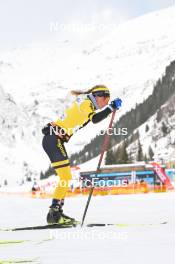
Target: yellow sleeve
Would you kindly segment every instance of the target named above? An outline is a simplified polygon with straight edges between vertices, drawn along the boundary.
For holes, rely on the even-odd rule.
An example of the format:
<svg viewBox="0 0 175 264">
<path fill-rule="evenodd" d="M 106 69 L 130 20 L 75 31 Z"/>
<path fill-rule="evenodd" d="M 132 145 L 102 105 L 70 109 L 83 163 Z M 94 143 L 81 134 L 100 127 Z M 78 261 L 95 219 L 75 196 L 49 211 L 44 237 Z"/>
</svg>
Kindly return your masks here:
<svg viewBox="0 0 175 264">
<path fill-rule="evenodd" d="M 93 115 L 95 114 L 95 110 L 93 105 L 91 101 L 87 99 L 83 101 L 80 106 L 80 110 L 84 113 L 84 115 L 91 120 L 92 120 Z"/>
</svg>

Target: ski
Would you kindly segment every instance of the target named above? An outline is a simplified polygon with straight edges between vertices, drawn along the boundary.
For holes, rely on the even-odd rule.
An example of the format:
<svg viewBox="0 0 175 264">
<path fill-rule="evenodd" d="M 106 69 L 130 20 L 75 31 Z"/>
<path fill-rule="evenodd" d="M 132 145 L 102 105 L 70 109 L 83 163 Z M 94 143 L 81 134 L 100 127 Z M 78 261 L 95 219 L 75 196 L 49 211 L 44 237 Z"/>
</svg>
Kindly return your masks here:
<svg viewBox="0 0 175 264">
<path fill-rule="evenodd" d="M 74 222 L 76 223 L 64 224 L 57 224 L 43 225 L 33 226 L 21 227 L 4 229 L 0 229 L 0 231 L 19 231 L 36 230 L 53 229 L 57 229 L 74 228 L 82 226 L 80 222 Z M 155 223 L 146 223 L 138 224 L 116 223 L 91 223 L 84 226 L 85 227 L 105 227 L 114 226 L 119 228 L 126 227 L 144 227 L 149 226 L 164 225 L 168 223 L 166 220 L 165 222 Z"/>
<path fill-rule="evenodd" d="M 134 224 L 133 222 L 133 224 L 123 223 L 95 223 L 87 224 L 86 227 L 94 227 L 109 226 L 124 227 L 136 227 L 151 226 L 160 225 L 164 225 L 168 223 L 166 220 L 165 222 L 155 223 L 138 223 Z"/>
<path fill-rule="evenodd" d="M 3 231 L 16 231 L 31 230 L 38 230 L 51 229 L 66 228 L 72 228 L 77 226 L 80 225 L 80 222 L 76 221 L 73 221 L 73 222 L 61 224 L 49 224 L 43 225 L 33 226 L 21 227 L 6 229 Z"/>
</svg>

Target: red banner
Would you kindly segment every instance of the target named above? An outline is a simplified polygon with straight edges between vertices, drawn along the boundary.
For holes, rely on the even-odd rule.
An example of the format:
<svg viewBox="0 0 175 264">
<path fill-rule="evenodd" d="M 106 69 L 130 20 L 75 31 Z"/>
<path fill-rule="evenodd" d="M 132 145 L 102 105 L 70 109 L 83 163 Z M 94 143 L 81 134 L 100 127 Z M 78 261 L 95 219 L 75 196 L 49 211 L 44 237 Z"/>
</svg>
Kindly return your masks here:
<svg viewBox="0 0 175 264">
<path fill-rule="evenodd" d="M 169 178 L 166 174 L 163 168 L 161 168 L 161 167 L 158 163 L 154 162 L 151 162 L 151 163 L 153 166 L 154 171 L 155 171 L 162 183 L 166 185 L 167 189 L 172 190 L 174 190 L 174 188 Z"/>
</svg>

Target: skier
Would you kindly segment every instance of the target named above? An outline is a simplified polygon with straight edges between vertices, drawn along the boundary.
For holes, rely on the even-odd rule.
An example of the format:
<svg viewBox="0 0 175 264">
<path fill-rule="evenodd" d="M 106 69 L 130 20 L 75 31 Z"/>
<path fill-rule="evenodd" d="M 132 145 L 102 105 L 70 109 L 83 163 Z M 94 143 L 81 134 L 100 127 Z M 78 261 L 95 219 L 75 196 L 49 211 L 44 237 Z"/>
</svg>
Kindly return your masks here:
<svg viewBox="0 0 175 264">
<path fill-rule="evenodd" d="M 55 170 L 56 174 L 60 177 L 60 181 L 55 189 L 52 201 L 49 211 L 47 215 L 47 220 L 48 224 L 69 224 L 74 223 L 75 219 L 65 215 L 63 212 L 64 198 L 65 200 L 66 193 L 69 187 L 69 183 L 71 179 L 71 172 L 69 160 L 64 144 L 64 143 L 69 141 L 70 137 L 79 129 L 85 126 L 91 121 L 94 123 L 98 123 L 107 117 L 110 113 L 116 109 L 120 108 L 122 101 L 121 99 L 117 98 L 109 104 L 110 97 L 110 93 L 108 88 L 104 85 L 97 85 L 92 88 L 86 91 L 71 91 L 71 94 L 76 96 L 76 99 L 71 106 L 65 111 L 64 115 L 59 118 L 56 122 L 52 122 L 46 125 L 42 130 L 42 132 L 44 135 L 42 143 L 44 149 L 50 159 L 52 166 Z M 104 107 L 106 108 L 96 113 L 96 111 L 103 108 Z"/>
</svg>

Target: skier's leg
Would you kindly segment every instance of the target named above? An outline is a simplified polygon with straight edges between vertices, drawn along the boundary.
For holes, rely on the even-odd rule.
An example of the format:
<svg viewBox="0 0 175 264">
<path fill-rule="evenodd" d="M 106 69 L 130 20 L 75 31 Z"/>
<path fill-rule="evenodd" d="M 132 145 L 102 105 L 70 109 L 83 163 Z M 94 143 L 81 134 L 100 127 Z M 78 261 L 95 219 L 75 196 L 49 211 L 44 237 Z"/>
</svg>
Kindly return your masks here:
<svg viewBox="0 0 175 264">
<path fill-rule="evenodd" d="M 69 187 L 69 182 L 72 178 L 71 173 L 69 161 L 66 150 L 62 141 L 55 136 L 53 134 L 52 136 L 48 135 L 50 136 L 45 136 L 43 139 L 43 147 L 50 159 L 52 163 L 52 167 L 54 168 L 56 173 L 60 178 L 60 180 L 57 187 L 56 188 L 54 193 L 51 207 L 47 216 L 47 222 L 50 223 L 67 223 L 74 220 L 73 218 L 67 217 L 67 216 L 63 214 L 63 212 L 62 208 L 64 204 L 64 199 L 66 195 L 67 191 Z"/>
<path fill-rule="evenodd" d="M 52 204 L 50 208 L 49 212 L 47 216 L 47 222 L 50 223 L 54 223 L 65 224 L 73 223 L 75 220 L 72 218 L 64 214 L 63 215 L 63 210 L 62 208 L 64 204 L 64 199 L 66 195 L 68 189 L 70 185 L 70 181 L 72 177 L 71 174 L 70 166 L 68 164 L 68 166 L 56 168 L 55 166 L 55 169 L 56 173 L 60 178 L 59 182 L 56 188 L 55 189 L 53 197 Z M 51 165 L 54 166 L 58 165 L 58 162 L 57 162 L 53 164 Z"/>
<path fill-rule="evenodd" d="M 72 178 L 70 166 L 64 166 L 66 167 L 62 167 L 55 169 L 56 173 L 60 178 L 59 182 L 56 188 L 55 189 L 53 197 L 53 199 L 58 200 L 63 200 L 65 197 L 68 189 L 70 185 L 70 181 Z"/>
<path fill-rule="evenodd" d="M 46 135 L 43 139 L 43 147 L 45 151 L 49 157 L 51 161 L 52 166 L 54 169 L 56 173 L 60 178 L 59 184 L 58 185 L 55 190 L 53 197 L 53 199 L 60 200 L 65 198 L 67 190 L 68 190 L 69 180 L 71 180 L 71 173 L 69 161 L 67 153 L 64 144 L 61 139 L 59 139 L 54 135 Z"/>
</svg>

